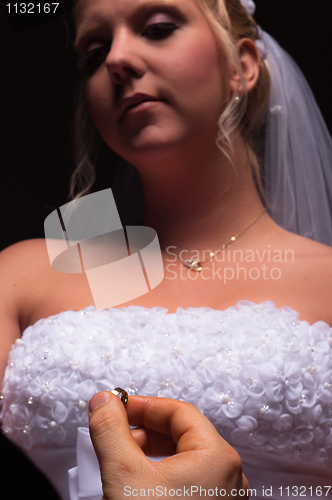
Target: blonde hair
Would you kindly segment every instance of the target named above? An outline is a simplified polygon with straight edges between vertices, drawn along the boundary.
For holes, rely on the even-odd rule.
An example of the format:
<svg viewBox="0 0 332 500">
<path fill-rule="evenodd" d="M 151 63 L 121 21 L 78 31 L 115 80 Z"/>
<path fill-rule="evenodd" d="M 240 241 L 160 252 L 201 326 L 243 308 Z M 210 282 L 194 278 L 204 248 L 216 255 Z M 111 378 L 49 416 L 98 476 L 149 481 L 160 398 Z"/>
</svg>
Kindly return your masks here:
<svg viewBox="0 0 332 500">
<path fill-rule="evenodd" d="M 235 99 L 235 93 L 218 120 L 219 130 L 216 144 L 231 161 L 233 156 L 232 138 L 237 131 L 242 135 L 255 182 L 258 190 L 263 200 L 265 199 L 262 179 L 263 175 L 263 166 L 255 151 L 253 138 L 264 123 L 268 103 L 270 83 L 269 71 L 264 60 L 261 64 L 259 77 L 255 88 L 248 94 L 244 92 L 239 103 Z M 200 8 L 217 40 L 221 45 L 226 55 L 230 68 L 234 68 L 240 76 L 243 89 L 246 89 L 239 55 L 235 46 L 236 42 L 242 38 L 249 38 L 255 41 L 260 39 L 258 27 L 254 19 L 248 15 L 239 0 L 195 0 Z M 74 156 L 76 167 L 71 177 L 69 199 L 76 199 L 90 192 L 96 178 L 95 165 L 101 141 L 99 134 L 89 114 L 85 97 L 85 76 L 83 71 L 79 78 L 78 86 L 76 110 L 74 118 Z"/>
</svg>

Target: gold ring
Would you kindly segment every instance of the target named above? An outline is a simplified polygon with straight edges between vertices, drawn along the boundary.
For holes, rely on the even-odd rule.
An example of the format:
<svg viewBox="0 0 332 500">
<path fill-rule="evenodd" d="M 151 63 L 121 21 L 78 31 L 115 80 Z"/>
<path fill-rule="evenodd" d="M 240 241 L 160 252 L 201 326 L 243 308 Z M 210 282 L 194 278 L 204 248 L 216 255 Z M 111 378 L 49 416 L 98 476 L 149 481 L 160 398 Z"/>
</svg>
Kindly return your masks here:
<svg viewBox="0 0 332 500">
<path fill-rule="evenodd" d="M 128 393 L 123 389 L 119 387 L 118 387 L 109 392 L 111 392 L 112 393 L 118 397 L 120 396 L 120 398 L 125 407 L 128 401 Z"/>
</svg>

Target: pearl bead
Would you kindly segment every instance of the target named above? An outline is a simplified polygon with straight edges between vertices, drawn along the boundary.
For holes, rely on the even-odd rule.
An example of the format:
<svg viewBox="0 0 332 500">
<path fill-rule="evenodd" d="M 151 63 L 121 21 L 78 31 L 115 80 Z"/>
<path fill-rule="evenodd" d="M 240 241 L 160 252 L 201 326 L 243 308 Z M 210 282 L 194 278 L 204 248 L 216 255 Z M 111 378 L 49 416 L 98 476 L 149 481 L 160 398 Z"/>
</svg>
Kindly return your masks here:
<svg viewBox="0 0 332 500">
<path fill-rule="evenodd" d="M 174 354 L 177 359 L 181 357 L 182 355 L 182 350 L 176 347 L 174 347 Z"/>
<path fill-rule="evenodd" d="M 222 393 L 220 394 L 220 398 L 223 404 L 224 403 L 228 403 L 230 402 L 230 398 L 228 394 Z"/>
</svg>

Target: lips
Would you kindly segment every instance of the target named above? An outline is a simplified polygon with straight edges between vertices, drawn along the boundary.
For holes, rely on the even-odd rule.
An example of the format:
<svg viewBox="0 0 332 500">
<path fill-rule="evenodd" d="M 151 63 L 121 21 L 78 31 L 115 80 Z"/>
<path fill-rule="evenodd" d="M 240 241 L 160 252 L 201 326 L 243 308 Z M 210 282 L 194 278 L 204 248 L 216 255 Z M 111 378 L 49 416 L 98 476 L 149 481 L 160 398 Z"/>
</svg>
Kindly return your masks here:
<svg viewBox="0 0 332 500">
<path fill-rule="evenodd" d="M 132 96 L 124 99 L 123 100 L 121 106 L 121 117 L 123 117 L 129 109 L 139 105 L 140 104 L 144 102 L 153 101 L 159 101 L 159 99 L 149 95 L 141 93 L 137 93 Z"/>
</svg>

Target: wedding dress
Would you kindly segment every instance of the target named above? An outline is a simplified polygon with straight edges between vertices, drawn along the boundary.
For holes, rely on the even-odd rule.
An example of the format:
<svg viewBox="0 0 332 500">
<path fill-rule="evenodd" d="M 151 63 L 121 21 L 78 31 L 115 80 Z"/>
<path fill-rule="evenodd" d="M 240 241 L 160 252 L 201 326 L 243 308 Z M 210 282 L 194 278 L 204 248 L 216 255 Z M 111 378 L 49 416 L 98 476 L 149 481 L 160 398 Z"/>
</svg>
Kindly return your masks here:
<svg viewBox="0 0 332 500">
<path fill-rule="evenodd" d="M 19 445 L 55 486 L 63 500 L 101 500 L 102 494 L 98 463 L 88 434 L 88 402 L 94 393 L 119 386 L 134 394 L 182 399 L 193 404 L 209 418 L 223 437 L 239 452 L 252 491 L 251 498 L 278 498 L 300 496 L 314 499 L 332 497 L 332 329 L 323 320 L 311 325 L 306 321 L 300 321 L 298 313 L 285 306 L 279 311 L 270 300 L 257 305 L 248 301 L 242 301 L 226 310 L 215 310 L 207 307 L 179 309 L 174 313 L 168 313 L 166 308 L 133 306 L 98 311 L 92 306 L 79 311 L 67 311 L 38 321 L 24 331 L 21 339 L 16 340 L 10 353 L 3 383 L 1 419 L 3 432 Z"/>
</svg>

